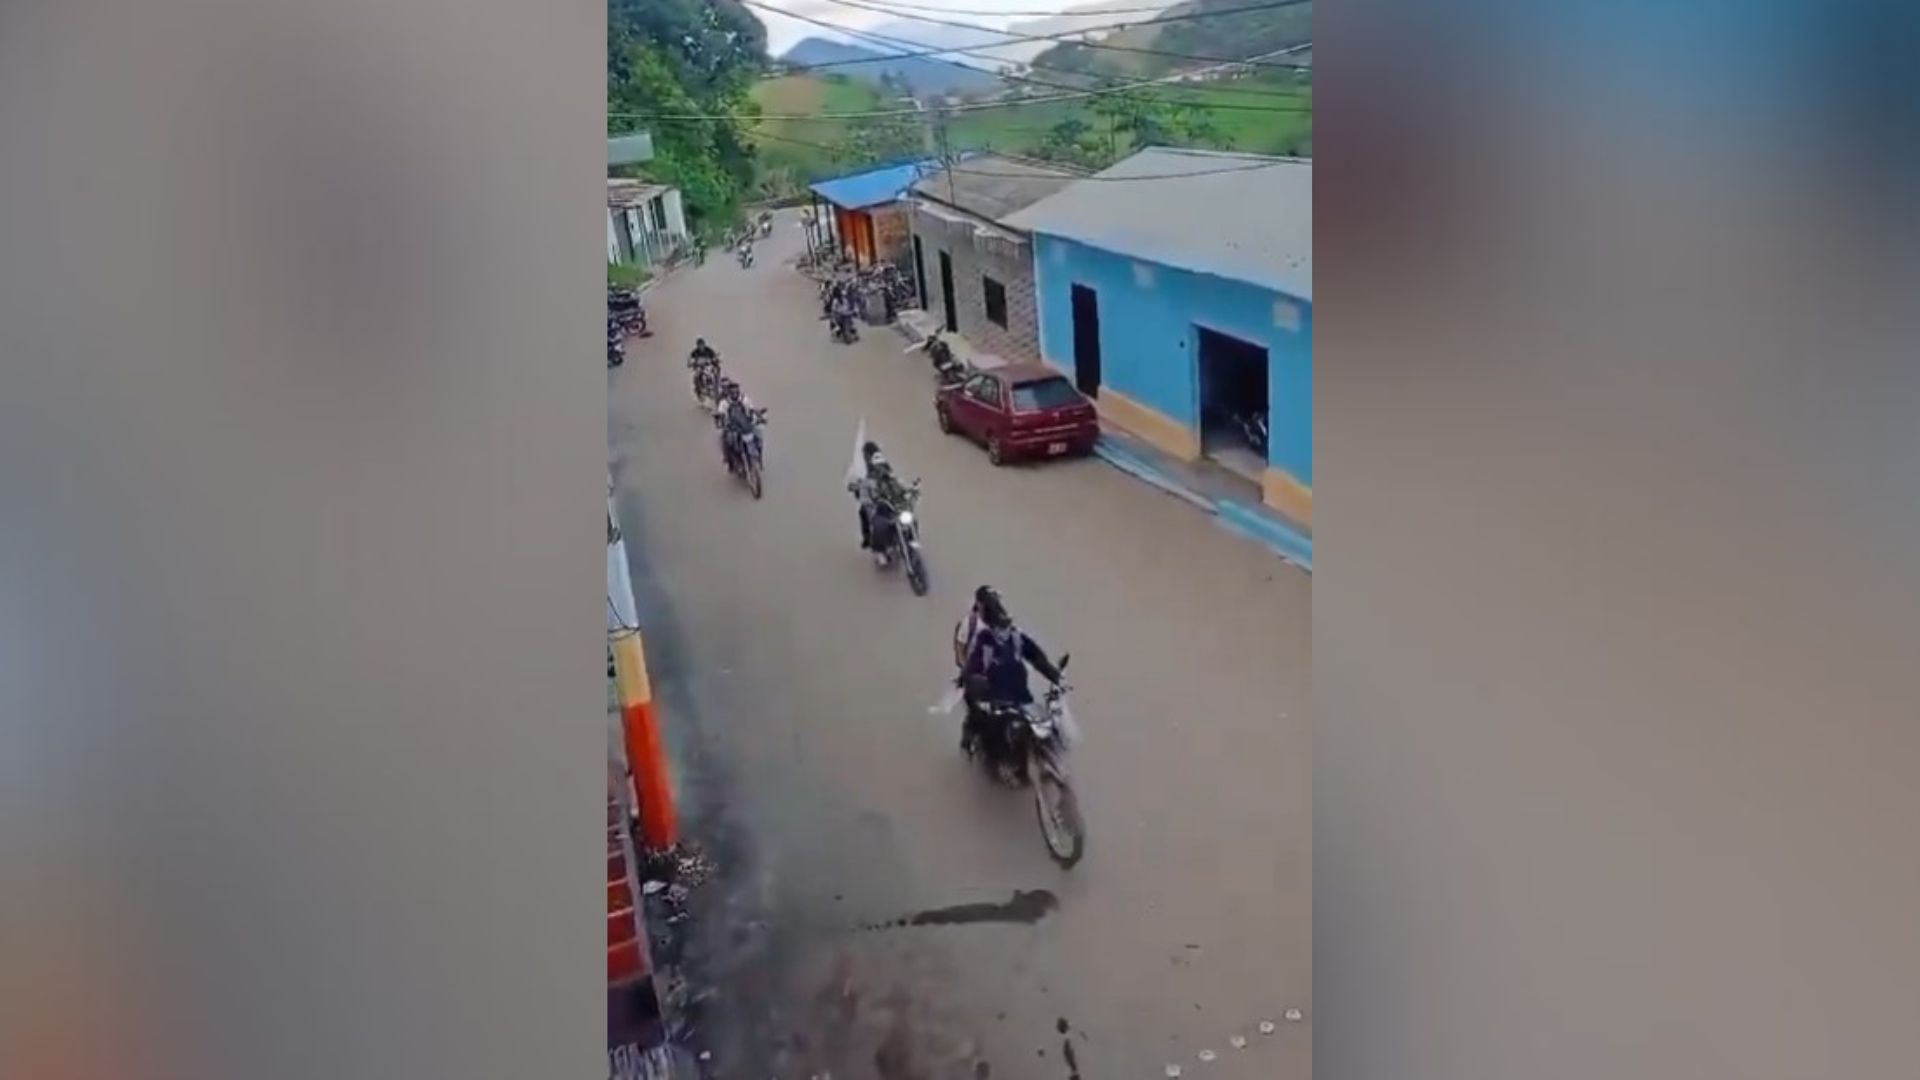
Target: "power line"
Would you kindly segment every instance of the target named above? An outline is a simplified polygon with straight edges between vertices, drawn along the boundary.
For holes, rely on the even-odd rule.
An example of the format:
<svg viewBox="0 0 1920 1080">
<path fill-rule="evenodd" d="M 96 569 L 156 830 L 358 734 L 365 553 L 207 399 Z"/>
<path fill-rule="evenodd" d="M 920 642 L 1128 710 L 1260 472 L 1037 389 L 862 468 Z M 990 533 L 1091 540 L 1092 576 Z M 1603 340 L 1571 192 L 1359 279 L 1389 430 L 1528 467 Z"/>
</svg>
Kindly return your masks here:
<svg viewBox="0 0 1920 1080">
<path fill-rule="evenodd" d="M 1163 86 L 1183 80 L 1196 72 L 1182 73 L 1087 90 L 1078 86 L 1025 76 L 1001 76 L 1005 79 L 1070 92 L 1050 98 L 1031 98 L 981 104 L 991 107 L 1012 107 L 1018 104 L 1036 104 L 1079 97 L 1104 96 L 1150 86 Z M 844 26 L 811 16 L 785 10 L 758 0 L 740 0 L 744 5 L 776 12 L 835 31 L 879 42 L 890 47 L 917 47 L 920 43 Z M 1311 112 L 1311 108 L 1241 105 L 1219 102 L 1205 103 L 1188 100 L 1181 103 L 1192 107 L 1291 113 Z M 971 71 L 979 71 L 953 60 L 942 59 L 935 61 Z M 952 106 L 957 112 L 968 106 Z M 1224 62 L 1235 65 L 1239 61 Z"/>
<path fill-rule="evenodd" d="M 1000 49 L 1010 45 L 1036 41 L 1061 41 L 1078 35 L 1207 18 L 1301 6 L 1313 0 L 1271 0 L 1267 2 L 1211 11 L 1174 14 L 1130 22 L 1121 22 L 1046 34 L 1011 35 L 1008 40 L 982 45 L 935 48 L 923 48 L 916 51 L 883 58 L 864 58 L 822 62 L 790 67 L 789 73 L 801 73 L 856 64 L 869 64 L 881 59 L 899 60 L 922 56 L 970 54 Z M 788 10 L 749 0 L 740 0 L 744 3 L 803 21 L 815 21 Z M 826 24 L 835 31 L 850 32 L 848 28 L 832 24 Z"/>
<path fill-rule="evenodd" d="M 889 3 L 884 0 L 827 0 L 838 5 L 936 25 L 1002 35 L 1010 39 L 999 43 L 996 47 L 1023 43 L 1023 36 L 1008 31 L 966 22 L 937 18 L 899 9 L 906 6 Z M 1242 64 L 1283 69 L 1300 69 L 1307 65 L 1268 62 L 1259 58 L 1230 58 L 1194 55 L 1155 48 L 1114 44 L 1097 41 L 1061 42 L 1084 48 L 1156 56 L 1214 64 Z M 1192 17 L 1199 18 L 1232 13 L 1228 11 L 1195 13 Z M 1148 20 L 1131 25 L 1147 25 L 1155 20 Z M 1087 29 L 1067 33 L 1088 33 Z M 1055 68 L 1041 70 L 1062 71 Z"/>
<path fill-rule="evenodd" d="M 1291 164 L 1302 164 L 1306 159 L 1292 158 L 1276 158 L 1237 165 L 1187 171 L 1136 176 L 1106 176 L 1082 173 L 1073 177 L 1074 182 L 1084 181 L 1103 182 L 1139 182 L 1200 177 L 1261 170 Z M 1032 174 L 973 169 L 949 164 L 942 167 L 941 171 L 962 175 L 1012 179 L 1034 179 Z M 840 148 L 784 136 L 776 136 L 759 132 L 779 141 L 828 152 L 838 156 L 846 156 Z M 1053 162 L 1043 162 L 1048 165 L 1058 165 Z M 1075 171 L 1063 167 L 1062 171 Z"/>
<path fill-rule="evenodd" d="M 609 119 L 665 121 L 725 121 L 742 122 L 773 121 L 822 122 L 926 115 L 921 107 L 817 113 L 761 114 L 756 115 L 697 113 L 608 113 Z M 1112 85 L 1088 91 L 1025 76 L 1016 80 L 1069 91 L 1057 94 L 983 102 L 962 103 L 943 107 L 950 113 L 969 112 L 1040 105 L 1112 95 L 1146 87 L 1160 87 L 1177 90 L 1191 88 L 1169 86 L 1194 72 Z M 1311 114 L 1312 107 L 1291 107 L 1168 99 L 1168 103 L 1210 110 L 1250 111 L 1273 113 Z M 837 31 L 887 41 L 904 41 L 857 30 L 785 10 L 758 0 L 739 0 L 747 6 L 761 8 Z M 1262 8 L 1290 6 L 1311 0 L 1280 0 Z M 1237 7 L 1229 11 L 1251 10 Z M 903 58 L 887 57 L 878 60 Z"/>
<path fill-rule="evenodd" d="M 1035 17 L 1096 16 L 1132 14 L 1155 14 L 1163 12 L 1176 5 L 1175 0 L 1169 2 L 1145 7 L 1095 9 L 1091 8 L 1075 8 L 1044 10 L 996 10 L 962 9 L 931 5 L 900 2 L 892 2 L 890 6 L 949 14 L 970 15 Z"/>
</svg>

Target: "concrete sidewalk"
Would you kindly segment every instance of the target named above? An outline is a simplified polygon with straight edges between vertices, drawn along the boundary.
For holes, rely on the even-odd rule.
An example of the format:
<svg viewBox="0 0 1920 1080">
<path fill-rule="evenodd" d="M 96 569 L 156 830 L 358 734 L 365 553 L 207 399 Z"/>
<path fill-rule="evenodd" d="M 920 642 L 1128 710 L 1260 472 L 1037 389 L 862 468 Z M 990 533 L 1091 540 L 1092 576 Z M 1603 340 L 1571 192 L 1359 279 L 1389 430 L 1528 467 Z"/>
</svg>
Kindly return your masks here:
<svg viewBox="0 0 1920 1080">
<path fill-rule="evenodd" d="M 1117 468 L 1214 516 L 1224 528 L 1260 544 L 1311 574 L 1313 541 L 1310 527 L 1290 519 L 1264 504 L 1258 483 L 1210 462 L 1186 462 L 1170 456 L 1140 439 L 1103 423 L 1103 432 L 1094 453 Z M 916 345 L 939 327 L 938 316 L 918 309 L 902 312 L 894 327 Z M 1005 363 L 1003 358 L 979 351 L 958 334 L 944 336 L 961 361 L 987 369 Z"/>
</svg>

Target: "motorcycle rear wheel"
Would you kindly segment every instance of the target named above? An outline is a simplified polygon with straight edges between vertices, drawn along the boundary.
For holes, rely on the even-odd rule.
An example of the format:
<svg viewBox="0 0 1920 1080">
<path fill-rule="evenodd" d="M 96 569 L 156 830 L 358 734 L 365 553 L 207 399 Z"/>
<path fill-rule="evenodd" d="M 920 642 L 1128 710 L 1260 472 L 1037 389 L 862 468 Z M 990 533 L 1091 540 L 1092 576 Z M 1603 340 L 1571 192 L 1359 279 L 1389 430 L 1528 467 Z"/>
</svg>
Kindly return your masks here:
<svg viewBox="0 0 1920 1080">
<path fill-rule="evenodd" d="M 1071 786 L 1047 758 L 1044 751 L 1036 750 L 1030 754 L 1028 769 L 1029 777 L 1035 796 L 1037 817 L 1044 841 L 1053 860 L 1063 868 L 1070 868 L 1080 860 L 1085 850 L 1085 827 Z"/>
</svg>

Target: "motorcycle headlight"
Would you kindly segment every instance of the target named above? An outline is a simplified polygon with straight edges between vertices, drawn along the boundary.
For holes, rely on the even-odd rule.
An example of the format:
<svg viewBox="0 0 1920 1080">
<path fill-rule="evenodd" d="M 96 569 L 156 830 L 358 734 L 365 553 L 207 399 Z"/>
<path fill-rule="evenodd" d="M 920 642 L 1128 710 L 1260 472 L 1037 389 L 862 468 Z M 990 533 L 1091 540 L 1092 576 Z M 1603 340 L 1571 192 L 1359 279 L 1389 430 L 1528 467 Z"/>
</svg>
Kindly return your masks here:
<svg viewBox="0 0 1920 1080">
<path fill-rule="evenodd" d="M 902 525 L 911 525 L 914 521 L 914 514 L 909 511 L 900 513 L 898 519 Z"/>
</svg>

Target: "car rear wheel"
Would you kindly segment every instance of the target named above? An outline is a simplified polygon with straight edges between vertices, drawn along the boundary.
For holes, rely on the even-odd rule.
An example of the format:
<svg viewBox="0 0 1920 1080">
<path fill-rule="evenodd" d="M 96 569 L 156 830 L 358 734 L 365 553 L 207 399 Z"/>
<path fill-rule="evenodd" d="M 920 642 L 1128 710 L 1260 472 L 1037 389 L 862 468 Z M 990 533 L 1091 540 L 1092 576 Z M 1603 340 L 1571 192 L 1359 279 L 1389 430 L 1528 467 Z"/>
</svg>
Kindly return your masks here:
<svg viewBox="0 0 1920 1080">
<path fill-rule="evenodd" d="M 938 425 L 942 433 L 949 435 L 954 434 L 955 429 L 950 412 L 944 404 L 940 404 L 935 407 Z"/>
</svg>

